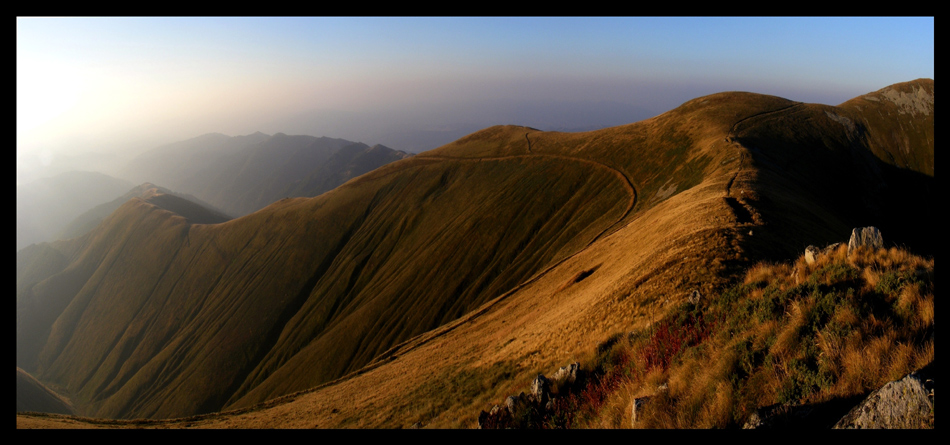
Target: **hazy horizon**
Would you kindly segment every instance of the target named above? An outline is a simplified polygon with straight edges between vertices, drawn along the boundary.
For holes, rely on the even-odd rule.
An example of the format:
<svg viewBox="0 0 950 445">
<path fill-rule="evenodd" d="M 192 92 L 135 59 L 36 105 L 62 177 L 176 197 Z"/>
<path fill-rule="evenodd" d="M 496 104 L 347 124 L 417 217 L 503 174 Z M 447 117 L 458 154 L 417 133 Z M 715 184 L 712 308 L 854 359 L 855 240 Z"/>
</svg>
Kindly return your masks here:
<svg viewBox="0 0 950 445">
<path fill-rule="evenodd" d="M 520 124 L 547 130 L 575 131 L 623 124 L 649 118 L 704 94 L 740 90 L 833 105 L 894 83 L 934 77 L 934 18 L 407 18 L 180 18 L 17 18 L 17 156 L 18 184 L 21 171 L 87 152 L 128 157 L 158 146 L 208 133 L 246 135 L 257 131 L 341 138 L 415 152 L 432 148 L 490 124 Z"/>
</svg>

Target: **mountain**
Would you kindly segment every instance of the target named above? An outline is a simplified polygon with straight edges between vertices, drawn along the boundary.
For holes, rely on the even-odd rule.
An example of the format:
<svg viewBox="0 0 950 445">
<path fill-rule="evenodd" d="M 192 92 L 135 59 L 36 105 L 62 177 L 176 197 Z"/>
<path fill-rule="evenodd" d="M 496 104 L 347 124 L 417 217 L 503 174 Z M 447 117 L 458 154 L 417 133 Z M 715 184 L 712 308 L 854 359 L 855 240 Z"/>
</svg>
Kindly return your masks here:
<svg viewBox="0 0 950 445">
<path fill-rule="evenodd" d="M 233 137 L 217 134 L 211 134 L 154 149 L 132 160 L 123 175 L 128 178 L 165 185 L 172 189 L 193 195 L 230 214 L 241 216 L 254 212 L 281 198 L 290 197 L 312 197 L 327 191 L 358 175 L 390 162 L 408 157 L 408 154 L 381 146 L 370 147 L 364 144 L 340 139 L 278 133 L 271 136 L 259 132 L 251 135 Z"/>
<path fill-rule="evenodd" d="M 886 88 L 834 107 L 750 93 L 727 92 L 694 99 L 669 112 L 641 122 L 583 133 L 544 132 L 519 126 L 492 126 L 436 149 L 380 167 L 315 198 L 286 198 L 244 217 L 214 225 L 195 224 L 165 209 L 133 198 L 86 235 L 17 253 L 17 365 L 44 382 L 67 389 L 78 414 L 100 417 L 163 418 L 239 409 L 208 422 L 244 422 L 248 425 L 326 427 L 471 426 L 479 410 L 523 389 L 533 377 L 588 355 L 611 336 L 643 329 L 695 291 L 708 295 L 734 281 L 736 273 L 761 260 L 796 257 L 807 245 L 842 240 L 856 226 L 879 225 L 886 239 L 925 252 L 932 247 L 920 241 L 934 221 L 914 203 L 926 203 L 933 185 L 933 80 L 923 79 Z"/>
<path fill-rule="evenodd" d="M 180 185 L 194 177 L 204 170 L 212 167 L 234 153 L 240 152 L 247 147 L 267 140 L 269 136 L 258 132 L 250 135 L 232 137 L 217 133 L 207 134 L 190 139 L 154 148 L 132 159 L 121 172 L 120 176 L 131 180 L 135 183 L 147 182 L 164 185 L 176 190 L 183 190 Z"/>
<path fill-rule="evenodd" d="M 53 240 L 56 235 L 71 221 L 84 212 L 101 203 L 117 198 L 134 185 L 129 182 L 97 172 L 71 171 L 47 178 L 43 178 L 17 186 L 17 251 L 31 244 Z"/>
</svg>

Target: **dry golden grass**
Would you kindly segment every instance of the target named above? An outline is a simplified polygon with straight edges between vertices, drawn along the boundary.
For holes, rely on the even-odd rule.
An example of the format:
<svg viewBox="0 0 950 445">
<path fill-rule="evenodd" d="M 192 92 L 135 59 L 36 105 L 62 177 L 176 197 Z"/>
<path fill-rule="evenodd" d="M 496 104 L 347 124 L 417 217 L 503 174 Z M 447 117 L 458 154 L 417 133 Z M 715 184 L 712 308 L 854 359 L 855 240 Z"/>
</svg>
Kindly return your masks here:
<svg viewBox="0 0 950 445">
<path fill-rule="evenodd" d="M 744 295 L 738 300 L 723 300 L 708 310 L 722 312 L 724 330 L 703 344 L 700 352 L 684 352 L 669 368 L 669 392 L 652 403 L 642 426 L 650 428 L 716 428 L 738 426 L 756 408 L 781 403 L 817 403 L 860 395 L 933 362 L 932 313 L 933 261 L 896 249 L 865 250 L 848 257 L 846 250 L 839 249 L 811 266 L 799 259 L 792 265 L 758 264 L 748 270 L 742 283 L 733 288 Z M 781 313 L 762 311 L 763 303 L 770 299 L 788 298 Z"/>
<path fill-rule="evenodd" d="M 796 124 L 825 108 L 804 107 L 783 99 L 732 92 L 691 101 L 672 112 L 644 122 L 590 133 L 544 133 L 517 127 L 494 127 L 413 159 L 412 164 L 438 191 L 440 178 L 477 175 L 497 183 L 530 165 L 564 169 L 564 157 L 584 166 L 573 172 L 600 172 L 618 191 L 620 206 L 607 206 L 622 216 L 563 243 L 521 279 L 444 324 L 408 338 L 344 376 L 317 387 L 230 412 L 166 421 L 140 422 L 136 426 L 222 428 L 401 428 L 418 424 L 428 428 L 474 428 L 478 412 L 527 387 L 533 377 L 578 360 L 587 368 L 596 362 L 598 345 L 615 336 L 623 338 L 610 353 L 629 355 L 628 369 L 600 368 L 607 375 L 621 376 L 590 413 L 584 410 L 575 427 L 629 426 L 632 395 L 654 395 L 640 428 L 734 427 L 754 409 L 775 402 L 821 401 L 834 394 L 855 394 L 869 389 L 894 373 L 933 358 L 932 325 L 932 259 L 907 268 L 912 256 L 865 254 L 850 262 L 841 258 L 841 250 L 813 265 L 776 262 L 776 254 L 797 250 L 807 235 L 828 239 L 849 228 L 826 207 L 816 207 L 782 176 L 750 162 L 751 152 L 728 140 L 734 130 L 757 142 L 754 123 L 792 113 Z M 273 218 L 305 232 L 319 227 L 298 209 L 332 205 L 328 200 L 285 200 L 267 210 L 221 225 L 223 258 L 240 254 L 240 240 L 253 239 L 254 248 L 279 238 L 258 236 L 247 222 Z M 355 191 L 406 166 L 396 163 L 355 180 L 336 191 L 372 202 L 374 193 L 360 194 Z M 675 335 L 657 335 L 664 326 L 686 326 L 696 335 L 646 359 L 642 347 L 668 346 Z M 633 210 L 623 214 L 618 208 L 628 204 L 625 188 L 614 171 L 629 179 L 638 196 Z M 876 297 L 863 306 L 863 293 L 885 288 L 894 290 L 892 302 Z M 930 284 L 903 296 L 900 284 L 916 280 Z M 684 303 L 694 289 L 703 293 L 700 309 Z M 865 284 L 866 262 L 875 268 L 874 286 Z M 674 182 L 677 191 L 664 199 L 652 199 Z M 762 258 L 772 259 L 746 272 L 745 268 Z M 357 216 L 363 207 L 340 205 Z M 542 177 L 525 177 L 537 189 Z M 888 355 L 870 360 L 866 350 Z M 489 217 L 490 207 L 471 214 Z M 893 347 L 877 337 L 909 346 Z M 894 274 L 885 264 L 906 268 Z M 309 260 L 304 254 L 292 264 Z M 18 415 L 18 426 L 29 419 Z M 306 239 L 323 243 L 318 235 Z"/>
</svg>

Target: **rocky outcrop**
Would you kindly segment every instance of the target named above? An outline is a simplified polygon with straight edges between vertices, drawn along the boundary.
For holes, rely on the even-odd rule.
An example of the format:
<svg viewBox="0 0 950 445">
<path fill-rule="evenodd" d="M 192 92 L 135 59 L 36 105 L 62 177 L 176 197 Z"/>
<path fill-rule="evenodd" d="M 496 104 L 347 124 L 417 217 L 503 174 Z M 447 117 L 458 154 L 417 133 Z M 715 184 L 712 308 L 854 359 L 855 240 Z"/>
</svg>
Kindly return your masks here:
<svg viewBox="0 0 950 445">
<path fill-rule="evenodd" d="M 643 417 L 644 408 L 653 397 L 657 394 L 664 392 L 668 390 L 668 385 L 665 383 L 657 387 L 655 395 L 648 396 L 634 397 L 631 410 L 631 427 L 636 428 L 637 426 L 638 418 Z"/>
<path fill-rule="evenodd" d="M 566 367 L 562 367 L 549 379 L 542 374 L 538 374 L 532 382 L 529 394 L 522 393 L 507 397 L 503 406 L 494 405 L 489 412 L 481 411 L 478 418 L 478 428 L 482 429 L 499 428 L 526 428 L 533 425 L 553 409 L 554 400 L 569 393 L 574 386 L 579 381 L 580 373 L 579 363 L 573 363 Z"/>
</svg>

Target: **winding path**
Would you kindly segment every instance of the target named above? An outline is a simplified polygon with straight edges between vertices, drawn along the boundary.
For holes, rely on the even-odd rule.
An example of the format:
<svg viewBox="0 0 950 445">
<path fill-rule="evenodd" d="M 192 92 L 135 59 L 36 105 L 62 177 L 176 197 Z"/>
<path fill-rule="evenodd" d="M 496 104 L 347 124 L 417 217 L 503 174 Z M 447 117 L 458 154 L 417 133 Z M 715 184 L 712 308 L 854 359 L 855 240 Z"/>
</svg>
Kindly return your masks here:
<svg viewBox="0 0 950 445">
<path fill-rule="evenodd" d="M 395 358 L 446 334 L 492 309 L 496 305 L 523 288 L 539 279 L 555 268 L 585 251 L 624 221 L 632 211 L 636 203 L 637 193 L 632 182 L 622 171 L 597 161 L 556 154 L 538 153 L 530 153 L 530 141 L 526 132 L 525 136 L 528 146 L 528 154 L 470 158 L 464 157 L 442 156 L 432 155 L 416 156 L 420 159 L 447 160 L 466 162 L 499 161 L 522 159 L 534 157 L 541 157 L 558 159 L 571 162 L 579 162 L 607 170 L 618 178 L 622 183 L 630 196 L 625 209 L 615 222 L 609 225 L 596 235 L 582 248 L 571 254 L 566 256 L 550 265 L 501 295 L 485 303 L 478 308 L 467 313 L 461 317 L 444 325 L 418 335 L 391 348 L 378 356 L 370 363 L 353 373 L 322 385 L 314 390 L 334 384 L 369 371 Z"/>
<path fill-rule="evenodd" d="M 557 159 L 569 162 L 578 162 L 601 169 L 605 169 L 619 180 L 629 195 L 625 209 L 617 219 L 594 236 L 586 245 L 575 252 L 560 259 L 509 290 L 458 318 L 434 329 L 420 334 L 392 347 L 361 368 L 346 375 L 312 388 L 281 396 L 250 407 L 229 411 L 230 415 L 265 409 L 288 401 L 307 393 L 313 392 L 337 384 L 368 372 L 404 354 L 446 334 L 488 312 L 495 306 L 528 285 L 536 281 L 555 268 L 589 249 L 593 244 L 618 227 L 631 213 L 636 204 L 638 195 L 632 181 L 622 171 L 601 162 L 558 154 L 538 153 L 531 152 L 531 141 L 525 133 L 527 153 L 518 155 L 475 157 L 463 157 L 432 155 L 417 155 L 410 159 L 425 161 L 444 161 L 467 162 L 502 161 L 535 158 Z M 394 173 L 403 170 L 398 169 L 386 174 Z M 415 164 L 407 163 L 406 168 Z"/>
<path fill-rule="evenodd" d="M 736 172 L 726 185 L 726 196 L 731 196 L 731 188 L 735 180 L 738 176 L 742 169 L 743 161 L 746 157 L 746 152 L 742 152 L 741 149 L 745 148 L 748 152 L 748 148 L 738 142 L 737 135 L 739 125 L 751 119 L 785 111 L 795 107 L 799 107 L 805 104 L 802 102 L 797 102 L 790 105 L 778 109 L 761 112 L 747 116 L 735 122 L 727 134 L 728 139 L 732 142 L 735 147 L 740 150 L 740 154 L 739 167 Z"/>
</svg>

